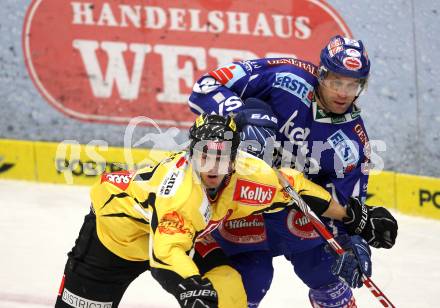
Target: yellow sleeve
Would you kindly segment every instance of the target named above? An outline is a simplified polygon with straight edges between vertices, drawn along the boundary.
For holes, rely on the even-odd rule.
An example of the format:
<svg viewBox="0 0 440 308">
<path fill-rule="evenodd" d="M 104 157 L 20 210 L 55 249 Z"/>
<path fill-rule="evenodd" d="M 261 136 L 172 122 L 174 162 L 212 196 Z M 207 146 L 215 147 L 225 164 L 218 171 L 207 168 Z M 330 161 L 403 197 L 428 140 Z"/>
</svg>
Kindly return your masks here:
<svg viewBox="0 0 440 308">
<path fill-rule="evenodd" d="M 187 169 L 186 171 L 173 170 L 169 173 L 173 175 L 173 187 L 166 192 L 161 187 L 170 187 L 170 180 L 165 180 L 159 185 L 152 225 L 154 232 L 152 236 L 153 246 L 152 256 L 150 259 L 150 265 L 155 268 L 159 268 L 172 271 L 184 278 L 199 274 L 199 270 L 189 255 L 194 243 L 196 235 L 205 228 L 211 217 L 210 206 L 202 188 L 195 180 L 192 175 L 192 171 Z M 165 175 L 164 179 L 170 179 L 171 177 Z M 157 226 L 153 221 L 157 220 Z"/>
<path fill-rule="evenodd" d="M 235 219 L 258 213 L 268 213 L 280 211 L 291 204 L 292 199 L 284 190 L 276 175 L 275 171 L 271 169 L 266 169 L 264 174 L 250 177 L 245 180 L 241 178 L 237 180 L 237 186 L 234 193 L 234 200 L 239 201 L 233 213 L 229 219 Z M 286 168 L 281 168 L 280 172 L 288 181 L 315 213 L 320 215 L 328 209 L 330 202 L 331 196 L 325 189 L 305 178 L 303 174 L 297 170 Z M 248 202 L 243 202 L 243 197 L 249 198 L 251 192 L 253 191 L 252 198 L 259 202 L 247 204 Z M 242 198 L 236 199 L 237 191 Z M 245 183 L 249 183 L 247 187 Z M 249 178 L 253 179 L 250 182 Z"/>
<path fill-rule="evenodd" d="M 288 168 L 281 168 L 280 172 L 288 181 L 303 199 L 310 207 L 316 214 L 320 215 L 325 212 L 328 208 L 330 204 L 331 199 L 331 195 L 322 187 L 305 178 L 304 174 L 296 170 Z M 283 191 L 284 195 L 286 193 Z"/>
<path fill-rule="evenodd" d="M 150 265 L 156 268 L 160 268 L 173 271 L 184 278 L 199 274 L 199 270 L 191 258 L 188 254 L 191 249 L 192 249 L 196 231 L 190 221 L 178 211 L 170 211 L 158 216 L 158 224 L 153 236 L 153 253 L 152 260 L 150 260 Z"/>
<path fill-rule="evenodd" d="M 148 234 L 150 231 L 150 223 L 134 209 L 134 204 L 145 200 L 135 198 L 131 193 L 129 186 L 134 185 L 130 182 L 126 183 L 126 187 L 121 188 L 120 185 L 116 185 L 107 180 L 96 183 L 92 188 L 90 193 L 93 210 L 96 216 L 97 236 L 104 246 L 115 254 L 124 259 L 132 261 L 143 261 L 148 260 Z M 102 177 L 120 176 L 121 174 L 107 174 Z"/>
</svg>

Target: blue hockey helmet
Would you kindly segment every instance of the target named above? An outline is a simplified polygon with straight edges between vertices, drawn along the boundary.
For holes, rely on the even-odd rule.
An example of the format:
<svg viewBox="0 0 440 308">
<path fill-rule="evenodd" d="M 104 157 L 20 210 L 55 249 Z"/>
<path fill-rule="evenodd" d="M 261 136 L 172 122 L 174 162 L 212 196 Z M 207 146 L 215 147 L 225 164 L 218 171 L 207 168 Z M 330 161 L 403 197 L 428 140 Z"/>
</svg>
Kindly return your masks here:
<svg viewBox="0 0 440 308">
<path fill-rule="evenodd" d="M 348 38 L 337 35 L 330 39 L 330 43 L 322 49 L 320 56 L 319 77 L 323 79 L 328 71 L 345 76 L 354 78 L 367 79 L 369 75 L 370 67 L 370 62 L 366 51 L 362 41 Z"/>
</svg>

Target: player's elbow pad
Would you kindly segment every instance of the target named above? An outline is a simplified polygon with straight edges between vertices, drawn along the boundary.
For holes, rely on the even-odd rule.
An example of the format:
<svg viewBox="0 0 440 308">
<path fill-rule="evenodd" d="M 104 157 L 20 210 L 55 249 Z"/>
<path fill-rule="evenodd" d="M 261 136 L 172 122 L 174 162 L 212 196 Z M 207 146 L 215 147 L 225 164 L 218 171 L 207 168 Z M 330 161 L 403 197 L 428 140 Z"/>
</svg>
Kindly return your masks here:
<svg viewBox="0 0 440 308">
<path fill-rule="evenodd" d="M 330 205 L 330 199 L 323 199 L 319 197 L 308 195 L 300 195 L 303 199 L 309 206 L 316 215 L 320 216 L 325 212 L 326 212 Z"/>
</svg>

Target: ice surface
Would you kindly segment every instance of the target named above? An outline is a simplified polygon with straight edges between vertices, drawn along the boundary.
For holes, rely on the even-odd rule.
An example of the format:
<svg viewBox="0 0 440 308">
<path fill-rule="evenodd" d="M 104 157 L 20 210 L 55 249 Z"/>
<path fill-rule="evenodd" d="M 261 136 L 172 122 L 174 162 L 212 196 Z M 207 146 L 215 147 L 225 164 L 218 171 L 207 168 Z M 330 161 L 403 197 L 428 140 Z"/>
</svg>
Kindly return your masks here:
<svg viewBox="0 0 440 308">
<path fill-rule="evenodd" d="M 53 307 L 66 259 L 66 254 L 72 246 L 81 226 L 84 215 L 88 212 L 89 200 L 87 187 L 40 184 L 26 182 L 1 180 L 0 188 L 0 307 L 15 308 L 30 308 Z M 398 308 L 431 307 L 438 307 L 438 292 L 440 285 L 440 221 L 431 220 L 400 215 L 396 213 L 399 223 L 399 235 L 397 245 L 391 250 L 381 250 L 373 249 L 373 279 Z M 285 307 L 308 307 L 307 290 L 295 276 L 289 263 L 280 257 L 275 259 L 275 277 L 271 288 L 261 305 L 262 308 Z M 121 308 L 147 307 L 152 308 L 179 307 L 174 298 L 163 290 L 150 276 L 148 272 L 136 280 L 129 288 L 120 305 Z M 355 291 L 358 307 L 382 307 L 365 287 Z"/>
</svg>

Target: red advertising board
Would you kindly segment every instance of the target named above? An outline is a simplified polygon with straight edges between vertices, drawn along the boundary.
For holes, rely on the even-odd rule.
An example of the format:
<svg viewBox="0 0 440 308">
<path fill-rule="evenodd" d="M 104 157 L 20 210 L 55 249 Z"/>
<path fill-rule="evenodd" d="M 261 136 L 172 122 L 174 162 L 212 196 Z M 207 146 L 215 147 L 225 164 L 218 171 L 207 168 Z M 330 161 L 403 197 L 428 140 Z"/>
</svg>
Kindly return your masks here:
<svg viewBox="0 0 440 308">
<path fill-rule="evenodd" d="M 101 0 L 33 0 L 28 9 L 23 30 L 23 47 L 28 71 L 35 85 L 46 100 L 64 114 L 80 120 L 100 122 L 126 123 L 134 116 L 148 116 L 162 126 L 186 127 L 195 119 L 186 104 L 194 83 L 200 75 L 230 61 L 264 57 L 289 56 L 317 62 L 320 50 L 332 35 L 339 34 L 351 36 L 350 31 L 338 13 L 324 1 L 315 0 L 241 1 L 186 1 L 183 7 L 181 1 Z"/>
</svg>

